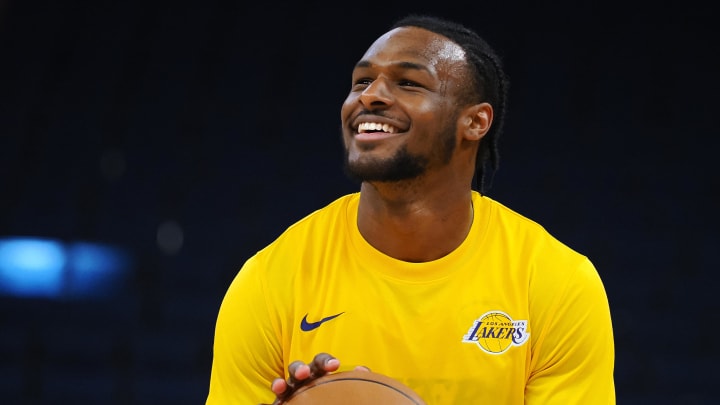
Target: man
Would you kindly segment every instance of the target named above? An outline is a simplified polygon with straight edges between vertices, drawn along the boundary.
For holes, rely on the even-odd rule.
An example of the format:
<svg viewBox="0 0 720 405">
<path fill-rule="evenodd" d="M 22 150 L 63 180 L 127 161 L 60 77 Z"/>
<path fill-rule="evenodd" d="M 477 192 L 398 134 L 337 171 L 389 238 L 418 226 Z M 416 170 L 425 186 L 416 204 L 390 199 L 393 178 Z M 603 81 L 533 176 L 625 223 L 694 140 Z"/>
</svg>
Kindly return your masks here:
<svg viewBox="0 0 720 405">
<path fill-rule="evenodd" d="M 248 260 L 230 286 L 218 314 L 208 404 L 237 404 L 279 403 L 301 385 L 328 372 L 347 370 L 362 366 L 397 379 L 413 389 L 430 404 L 614 404 L 614 349 L 610 311 L 602 282 L 590 260 L 550 236 L 542 227 L 483 194 L 486 167 L 498 165 L 496 145 L 504 114 L 507 83 L 497 55 L 478 35 L 462 26 L 436 18 L 412 16 L 402 20 L 370 46 L 353 71 L 351 90 L 340 111 L 348 175 L 361 181 L 360 192 L 344 196 L 289 227 L 279 238 Z"/>
</svg>

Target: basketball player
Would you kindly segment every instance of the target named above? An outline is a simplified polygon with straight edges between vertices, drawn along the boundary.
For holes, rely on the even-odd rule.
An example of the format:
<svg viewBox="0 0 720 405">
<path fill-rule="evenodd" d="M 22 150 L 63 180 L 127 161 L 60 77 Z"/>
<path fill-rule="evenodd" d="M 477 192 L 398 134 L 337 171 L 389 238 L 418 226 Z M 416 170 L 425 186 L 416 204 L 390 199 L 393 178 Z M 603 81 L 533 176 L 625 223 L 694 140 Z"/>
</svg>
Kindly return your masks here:
<svg viewBox="0 0 720 405">
<path fill-rule="evenodd" d="M 399 21 L 369 47 L 352 72 L 352 86 L 341 110 L 342 135 L 346 152 L 346 172 L 360 183 L 359 192 L 343 196 L 289 227 L 279 238 L 247 260 L 228 289 L 217 318 L 213 361 L 207 404 L 279 404 L 301 385 L 328 372 L 348 370 L 363 366 L 396 379 L 414 389 L 428 404 L 615 404 L 613 331 L 607 297 L 599 275 L 589 259 L 552 237 L 543 227 L 487 196 L 486 181 L 499 164 L 497 147 L 507 103 L 507 82 L 499 58 L 483 39 L 463 26 L 437 18 L 411 16 Z"/>
</svg>

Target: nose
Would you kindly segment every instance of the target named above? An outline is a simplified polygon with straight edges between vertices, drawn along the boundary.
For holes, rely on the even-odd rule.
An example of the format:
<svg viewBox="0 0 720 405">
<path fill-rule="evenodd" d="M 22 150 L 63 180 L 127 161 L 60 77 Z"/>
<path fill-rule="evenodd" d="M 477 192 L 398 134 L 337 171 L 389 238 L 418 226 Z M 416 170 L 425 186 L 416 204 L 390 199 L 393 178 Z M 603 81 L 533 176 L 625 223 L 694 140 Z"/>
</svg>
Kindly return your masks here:
<svg viewBox="0 0 720 405">
<path fill-rule="evenodd" d="M 364 89 L 360 95 L 359 99 L 360 103 L 366 108 L 369 109 L 391 106 L 393 100 L 392 95 L 387 83 L 384 78 L 376 78 Z"/>
</svg>

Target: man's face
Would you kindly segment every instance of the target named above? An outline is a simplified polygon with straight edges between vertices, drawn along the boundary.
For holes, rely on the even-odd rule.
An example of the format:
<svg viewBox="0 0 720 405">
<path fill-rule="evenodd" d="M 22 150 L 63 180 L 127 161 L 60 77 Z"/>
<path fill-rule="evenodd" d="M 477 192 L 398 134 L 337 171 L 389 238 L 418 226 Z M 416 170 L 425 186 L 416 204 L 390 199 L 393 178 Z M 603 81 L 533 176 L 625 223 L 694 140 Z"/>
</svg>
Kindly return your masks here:
<svg viewBox="0 0 720 405">
<path fill-rule="evenodd" d="M 416 178 L 435 168 L 448 164 L 457 145 L 456 122 L 461 105 L 457 105 L 466 74 L 465 52 L 457 44 L 442 36 L 416 27 L 405 27 L 390 31 L 375 41 L 355 67 L 352 76 L 352 88 L 341 109 L 342 131 L 346 154 L 346 170 L 351 177 L 366 181 L 395 181 Z"/>
</svg>

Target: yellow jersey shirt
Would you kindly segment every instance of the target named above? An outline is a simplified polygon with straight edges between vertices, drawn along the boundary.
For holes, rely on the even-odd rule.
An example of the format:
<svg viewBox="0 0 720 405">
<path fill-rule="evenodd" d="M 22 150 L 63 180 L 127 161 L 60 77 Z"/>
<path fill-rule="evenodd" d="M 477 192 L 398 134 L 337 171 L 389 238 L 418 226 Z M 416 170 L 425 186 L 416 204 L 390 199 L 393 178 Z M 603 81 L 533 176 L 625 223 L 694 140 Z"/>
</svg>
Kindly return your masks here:
<svg viewBox="0 0 720 405">
<path fill-rule="evenodd" d="M 246 262 L 229 287 L 218 314 L 208 404 L 269 404 L 276 398 L 269 388 L 274 378 L 287 375 L 287 367 L 293 360 L 311 361 L 315 354 L 327 351 L 341 361 L 341 370 L 350 370 L 359 364 L 398 380 L 415 390 L 430 405 L 463 404 L 614 404 L 614 347 L 609 307 L 604 287 L 592 262 L 552 237 L 544 228 L 490 198 L 473 192 L 474 220 L 468 236 L 461 245 L 445 257 L 429 262 L 413 263 L 396 260 L 376 250 L 364 240 L 357 227 L 358 193 L 344 196 L 292 225 L 277 239 Z"/>
</svg>

